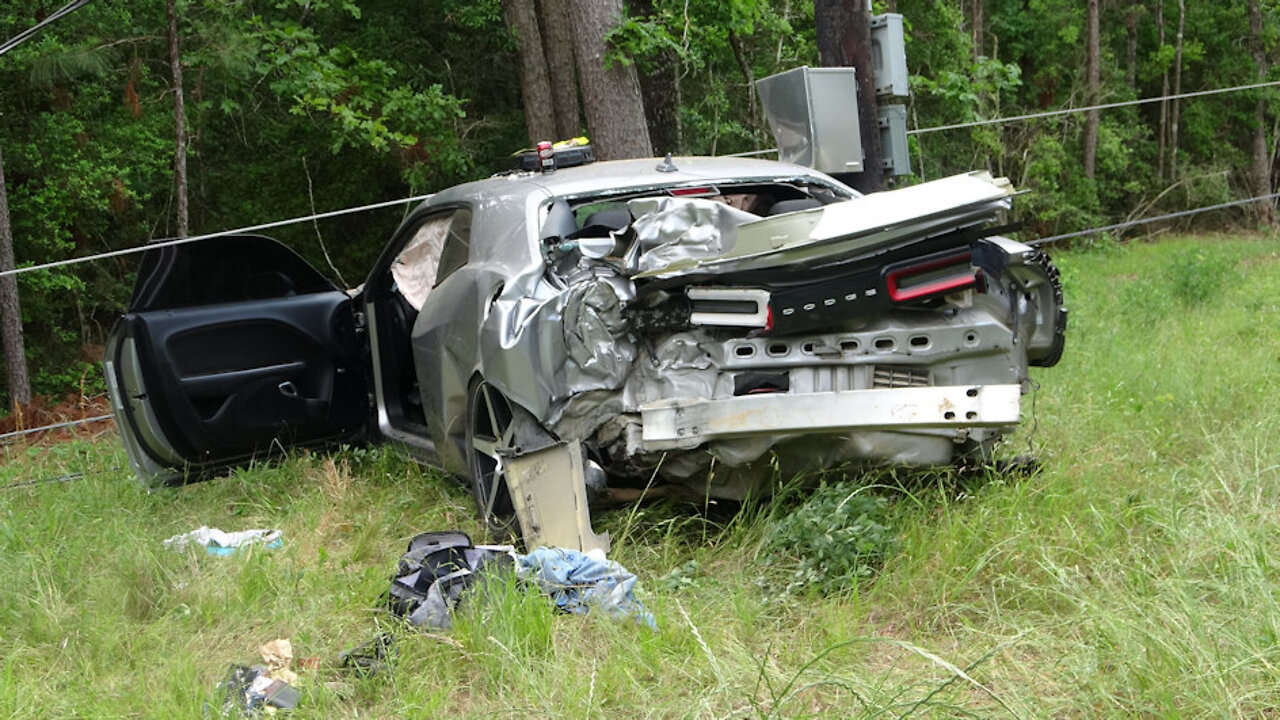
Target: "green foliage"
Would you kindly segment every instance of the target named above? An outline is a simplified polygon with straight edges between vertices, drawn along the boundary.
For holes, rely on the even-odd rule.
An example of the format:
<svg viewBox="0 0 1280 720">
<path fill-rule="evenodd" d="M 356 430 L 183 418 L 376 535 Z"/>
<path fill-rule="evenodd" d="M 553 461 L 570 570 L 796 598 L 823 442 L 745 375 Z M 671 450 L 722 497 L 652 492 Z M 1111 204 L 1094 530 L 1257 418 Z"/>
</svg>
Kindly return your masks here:
<svg viewBox="0 0 1280 720">
<path fill-rule="evenodd" d="M 859 582 L 869 578 L 896 546 L 896 532 L 891 523 L 888 500 L 871 492 L 867 488 L 845 481 L 819 487 L 797 508 L 777 519 L 769 529 L 766 547 L 766 562 L 791 569 L 787 592 L 811 589 L 821 592 L 838 592 L 856 587 Z"/>
<path fill-rule="evenodd" d="M 503 23 L 500 0 L 443 0 L 417 5 L 374 0 L 181 0 L 177 3 L 186 88 L 192 232 L 214 231 L 427 192 L 501 170 L 510 151 L 525 144 L 516 48 Z M 34 264 L 141 244 L 174 232 L 173 113 L 164 0 L 90 4 L 0 59 L 0 131 L 19 263 Z M 1102 111 L 1095 177 L 1083 177 L 1081 115 L 914 135 L 911 139 L 912 182 L 985 168 L 1032 192 L 1015 206 L 1030 233 L 1045 236 L 1246 196 L 1257 102 L 1265 101 L 1263 125 L 1271 145 L 1280 92 L 1271 90 L 1182 100 L 1175 178 L 1169 179 L 1170 158 L 1159 158 L 1160 103 Z M 634 63 L 643 76 L 671 78 L 679 133 L 668 140 L 679 153 L 721 154 L 770 148 L 775 142 L 760 113 L 751 114 L 752 80 L 817 61 L 813 3 L 770 0 L 654 1 L 630 3 L 624 23 L 609 34 L 611 62 Z M 911 84 L 909 121 L 916 129 L 1083 105 L 1085 6 L 1064 0 L 985 0 L 985 42 L 975 53 L 968 3 L 898 0 L 895 7 L 904 17 Z M 128 298 L 135 258 L 89 264 L 20 278 L 28 349 L 38 392 L 72 391 Z M 1164 1 L 1164 41 L 1160 42 L 1153 3 L 1102 3 L 1102 102 L 1157 97 L 1173 67 L 1178 4 Z M 1257 82 L 1259 72 L 1249 50 L 1247 3 L 1188 3 L 1182 73 L 1184 92 Z M 319 267 L 328 267 L 319 248 L 322 239 L 343 276 L 357 283 L 403 214 L 394 209 L 272 231 Z M 0 0 L 0 34 L 8 37 L 36 22 L 40 4 Z M 1280 46 L 1280 5 L 1263 0 L 1263 47 L 1272 57 Z M 1190 227 L 1216 227 L 1245 217 L 1239 210 L 1192 218 Z M 1128 68 L 1129 12 L 1135 11 L 1135 67 Z M 92 372 L 87 387 L 101 386 Z"/>
<path fill-rule="evenodd" d="M 1168 276 L 1173 296 L 1185 306 L 1196 306 L 1205 304 L 1219 296 L 1229 277 L 1233 264 L 1231 258 L 1203 247 L 1189 247 L 1182 250 L 1174 256 L 1168 270 Z"/>
</svg>

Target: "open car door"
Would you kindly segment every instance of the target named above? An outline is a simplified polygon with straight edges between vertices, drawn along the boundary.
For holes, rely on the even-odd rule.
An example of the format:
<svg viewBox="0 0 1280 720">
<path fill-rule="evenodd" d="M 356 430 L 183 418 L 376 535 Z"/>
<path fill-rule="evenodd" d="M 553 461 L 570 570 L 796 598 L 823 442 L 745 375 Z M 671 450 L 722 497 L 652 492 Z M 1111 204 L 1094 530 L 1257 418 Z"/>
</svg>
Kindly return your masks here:
<svg viewBox="0 0 1280 720">
<path fill-rule="evenodd" d="M 354 300 L 289 249 L 270 238 L 253 235 L 234 235 L 156 249 L 145 253 L 129 308 L 108 339 L 104 365 L 113 411 L 132 466 L 146 485 L 196 477 L 293 445 L 350 439 L 364 432 L 369 411 L 366 371 L 367 345 Z"/>
</svg>

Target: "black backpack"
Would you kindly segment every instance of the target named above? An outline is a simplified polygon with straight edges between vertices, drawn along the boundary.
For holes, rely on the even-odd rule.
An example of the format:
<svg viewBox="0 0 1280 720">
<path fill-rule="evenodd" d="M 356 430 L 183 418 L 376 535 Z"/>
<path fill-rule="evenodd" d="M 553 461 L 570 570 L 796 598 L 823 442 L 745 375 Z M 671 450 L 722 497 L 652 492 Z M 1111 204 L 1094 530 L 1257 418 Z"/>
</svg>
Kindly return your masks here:
<svg viewBox="0 0 1280 720">
<path fill-rule="evenodd" d="M 412 538 L 407 551 L 401 556 L 396 574 L 392 579 L 388 596 L 388 606 L 392 613 L 405 618 L 411 625 L 445 629 L 451 627 L 450 614 L 464 592 L 476 582 L 482 571 L 514 568 L 513 549 L 509 546 L 474 546 L 467 534 L 457 531 L 424 532 Z"/>
</svg>

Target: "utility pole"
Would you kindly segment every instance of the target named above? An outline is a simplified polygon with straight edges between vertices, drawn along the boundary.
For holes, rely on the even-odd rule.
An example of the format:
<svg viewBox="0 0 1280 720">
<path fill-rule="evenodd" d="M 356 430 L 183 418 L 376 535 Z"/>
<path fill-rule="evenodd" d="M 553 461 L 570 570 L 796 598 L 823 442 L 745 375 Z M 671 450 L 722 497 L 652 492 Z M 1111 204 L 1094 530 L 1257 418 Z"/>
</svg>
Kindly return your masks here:
<svg viewBox="0 0 1280 720">
<path fill-rule="evenodd" d="M 878 105 L 872 65 L 870 0 L 814 0 L 815 18 L 820 67 L 854 67 L 858 90 L 858 118 L 863 155 L 863 171 L 844 178 L 854 188 L 865 193 L 875 192 L 883 189 L 883 170 Z"/>
</svg>

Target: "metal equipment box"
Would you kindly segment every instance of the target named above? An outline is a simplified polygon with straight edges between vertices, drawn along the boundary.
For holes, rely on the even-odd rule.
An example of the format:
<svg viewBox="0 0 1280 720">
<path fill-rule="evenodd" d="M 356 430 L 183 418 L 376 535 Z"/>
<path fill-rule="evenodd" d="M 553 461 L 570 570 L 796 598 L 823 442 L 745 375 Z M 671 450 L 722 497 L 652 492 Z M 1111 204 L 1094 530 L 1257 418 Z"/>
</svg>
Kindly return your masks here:
<svg viewBox="0 0 1280 720">
<path fill-rule="evenodd" d="M 858 96 L 854 68 L 812 68 L 804 66 L 758 80 L 756 86 L 778 147 L 780 160 L 807 166 L 828 173 L 854 173 L 863 171 L 863 155 L 858 118 Z"/>
<path fill-rule="evenodd" d="M 873 16 L 871 20 L 871 50 L 873 74 L 873 83 L 878 97 L 909 97 L 909 81 L 907 69 L 903 23 L 903 15 L 890 13 Z"/>
<path fill-rule="evenodd" d="M 906 175 L 911 172 L 910 167 L 906 105 L 879 105 L 878 110 L 878 122 L 881 140 L 882 166 L 886 174 L 893 176 Z"/>
</svg>

